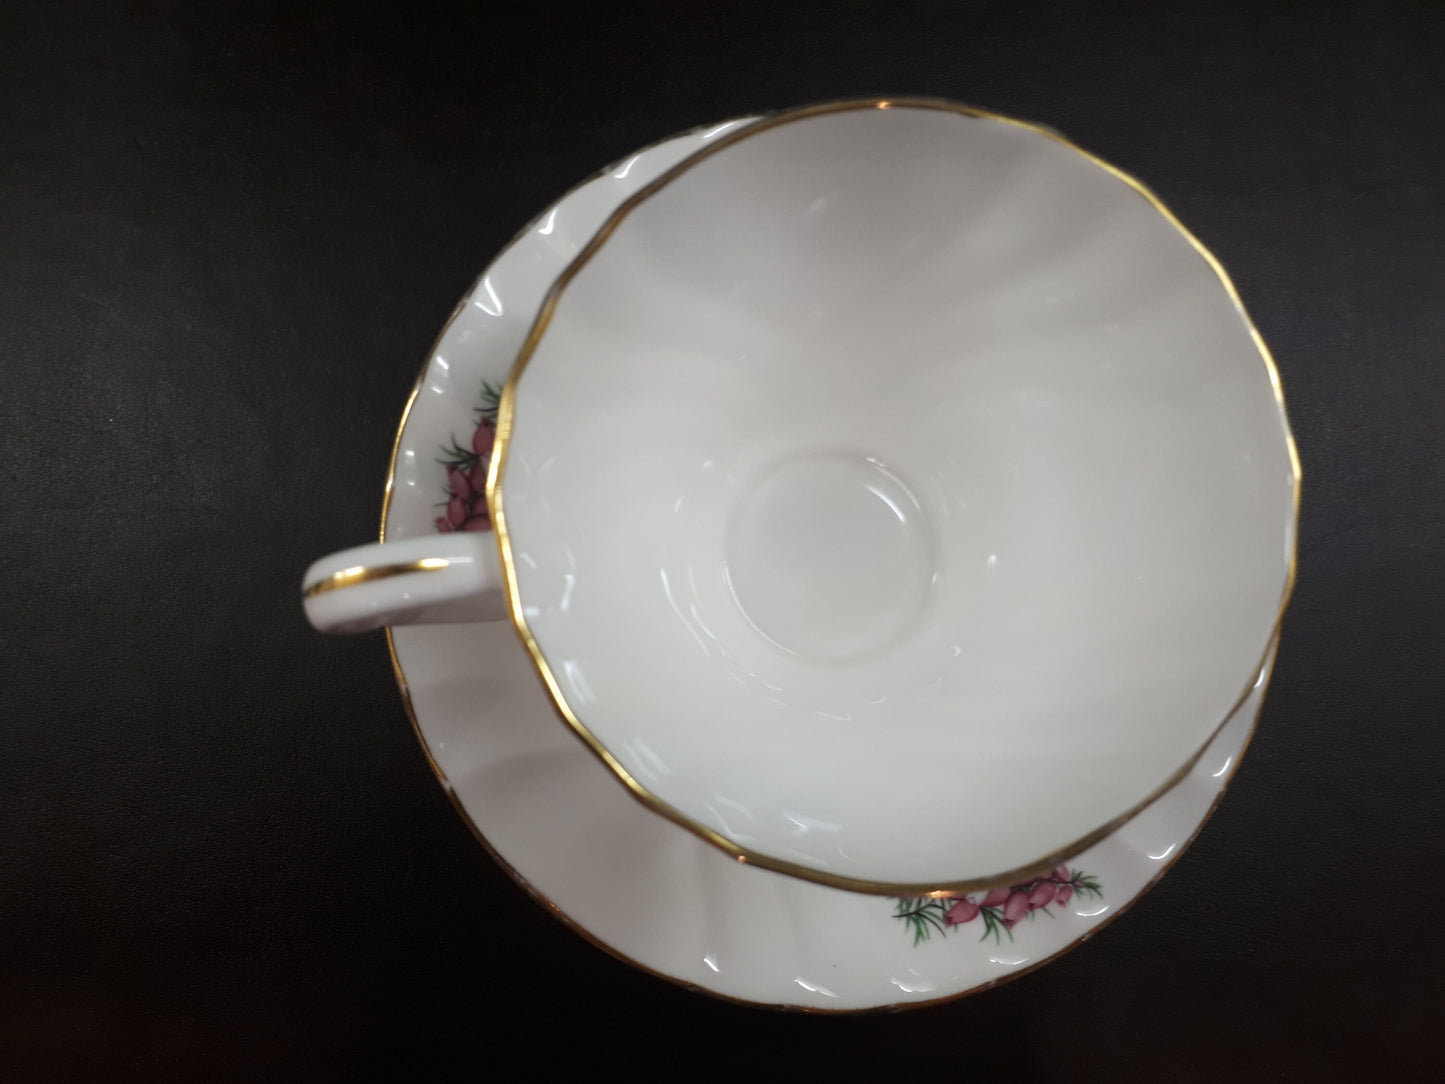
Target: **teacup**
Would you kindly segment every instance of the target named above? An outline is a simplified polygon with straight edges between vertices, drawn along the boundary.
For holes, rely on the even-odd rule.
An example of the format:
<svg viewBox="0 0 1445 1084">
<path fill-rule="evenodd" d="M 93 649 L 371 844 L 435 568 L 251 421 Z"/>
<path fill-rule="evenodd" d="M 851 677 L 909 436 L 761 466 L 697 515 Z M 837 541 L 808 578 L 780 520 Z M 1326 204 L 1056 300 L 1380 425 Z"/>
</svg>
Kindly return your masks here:
<svg viewBox="0 0 1445 1084">
<path fill-rule="evenodd" d="M 313 565 L 304 579 L 309 617 L 338 632 L 406 621 L 511 617 L 561 715 L 648 805 L 745 861 L 836 886 L 899 895 L 964 891 L 1017 880 L 1085 849 L 1180 779 L 1253 683 L 1291 588 L 1299 472 L 1273 365 L 1218 263 L 1138 184 L 1045 130 L 942 102 L 897 100 L 838 103 L 775 115 L 729 134 L 661 176 L 619 207 L 548 293 L 503 394 L 485 496 L 496 536 L 455 533 L 351 550 Z"/>
</svg>

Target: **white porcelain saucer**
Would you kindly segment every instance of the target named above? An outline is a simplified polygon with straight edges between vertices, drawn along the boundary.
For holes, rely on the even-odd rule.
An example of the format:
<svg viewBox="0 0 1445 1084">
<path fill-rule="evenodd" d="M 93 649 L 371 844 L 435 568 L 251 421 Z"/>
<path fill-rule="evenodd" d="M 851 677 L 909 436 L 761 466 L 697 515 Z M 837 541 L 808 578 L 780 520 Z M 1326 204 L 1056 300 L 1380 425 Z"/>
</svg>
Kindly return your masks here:
<svg viewBox="0 0 1445 1084">
<path fill-rule="evenodd" d="M 1124 910 L 1177 859 L 1212 811 L 1251 736 L 1273 661 L 1272 650 L 1253 689 L 1184 780 L 1151 807 L 1048 879 L 965 901 L 908 901 L 844 892 L 741 864 L 643 807 L 558 719 L 509 623 L 400 627 L 389 632 L 396 672 L 409 712 L 439 778 L 487 848 L 526 889 L 590 941 L 641 969 L 714 995 L 769 1006 L 820 1011 L 852 1011 L 910 1007 L 955 997 L 1022 974 L 1085 939 Z M 479 486 L 490 444 L 489 414 L 546 289 L 616 205 L 671 165 L 746 119 L 682 134 L 630 157 L 575 189 L 541 215 L 496 259 L 458 307 L 434 348 L 402 419 L 383 514 L 383 540 L 402 539 L 444 529 L 488 530 Z"/>
</svg>

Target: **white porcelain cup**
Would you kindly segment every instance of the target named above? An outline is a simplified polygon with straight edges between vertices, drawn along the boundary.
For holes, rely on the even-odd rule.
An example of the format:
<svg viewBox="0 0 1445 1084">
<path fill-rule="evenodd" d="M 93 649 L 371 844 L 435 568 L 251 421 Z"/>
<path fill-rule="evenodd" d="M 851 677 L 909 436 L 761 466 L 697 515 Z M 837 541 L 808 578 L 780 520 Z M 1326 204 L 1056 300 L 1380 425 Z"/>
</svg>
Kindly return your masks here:
<svg viewBox="0 0 1445 1084">
<path fill-rule="evenodd" d="M 1103 837 L 1179 780 L 1255 682 L 1292 587 L 1299 470 L 1274 366 L 1217 261 L 1139 184 L 1046 130 L 943 102 L 890 100 L 830 104 L 771 116 L 721 138 L 626 200 L 561 276 L 544 302 L 502 397 L 486 497 L 496 536 L 456 533 L 352 550 L 313 565 L 302 582 L 312 623 L 335 632 L 405 621 L 511 617 L 562 716 L 640 799 L 743 861 L 844 888 L 904 896 L 994 886 L 1052 866 Z"/>
</svg>

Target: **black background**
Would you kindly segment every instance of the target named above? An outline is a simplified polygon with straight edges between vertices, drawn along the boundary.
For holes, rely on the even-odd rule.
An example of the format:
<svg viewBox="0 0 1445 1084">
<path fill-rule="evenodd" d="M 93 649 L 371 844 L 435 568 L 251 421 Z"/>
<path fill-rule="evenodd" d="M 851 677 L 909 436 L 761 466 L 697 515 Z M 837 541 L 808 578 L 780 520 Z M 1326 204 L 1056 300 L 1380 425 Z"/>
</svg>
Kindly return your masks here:
<svg viewBox="0 0 1445 1084">
<path fill-rule="evenodd" d="M 624 1066 L 705 1077 L 735 1063 L 756 1075 L 931 1072 L 1010 1080 L 1428 1079 L 1443 1071 L 1445 671 L 1445 7 L 1437 3 L 1243 5 L 1184 11 L 1163 4 L 595 4 L 580 13 L 475 3 L 421 14 L 307 4 L 7 3 L 0 4 L 0 423 L 4 460 L 0 692 L 0 1077 L 22 1080 L 468 1079 L 519 1052 L 535 1074 Z M 578 938 L 526 898 L 483 854 L 434 781 L 400 706 L 381 637 L 323 639 L 303 624 L 297 576 L 317 554 L 373 536 L 390 438 L 419 364 L 457 297 L 514 230 L 586 173 L 670 132 L 756 110 L 869 93 L 943 95 L 1048 124 L 1149 183 L 1229 268 L 1281 368 L 1305 470 L 1299 582 L 1260 731 L 1227 799 L 1187 857 L 1122 921 L 1058 962 L 1002 988 L 922 1012 L 837 1020 L 725 1005 L 634 972 Z"/>
</svg>

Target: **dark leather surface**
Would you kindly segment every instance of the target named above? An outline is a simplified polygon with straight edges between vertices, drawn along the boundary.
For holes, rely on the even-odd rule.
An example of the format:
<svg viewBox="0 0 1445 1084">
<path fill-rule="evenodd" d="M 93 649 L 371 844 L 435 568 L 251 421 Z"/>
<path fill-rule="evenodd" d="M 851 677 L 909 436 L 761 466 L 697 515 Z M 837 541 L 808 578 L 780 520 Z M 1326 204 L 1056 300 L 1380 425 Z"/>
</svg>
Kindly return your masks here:
<svg viewBox="0 0 1445 1084">
<path fill-rule="evenodd" d="M 581 17 L 539 8 L 503 24 L 484 2 L 423 16 L 293 3 L 69 5 L 12 1 L 0 8 L 0 540 L 0 1077 L 11 1080 L 468 1079 L 519 1049 L 544 1077 L 569 1056 L 702 1076 L 735 1064 L 755 1074 L 936 1071 L 978 1079 L 1064 1081 L 1440 1079 L 1445 1011 L 1445 787 L 1445 13 L 1439 3 L 1246 5 L 1140 18 L 1131 5 L 929 3 L 737 6 L 597 4 Z M 394 422 L 431 340 L 475 272 L 536 210 L 597 167 L 669 132 L 754 110 L 869 92 L 945 95 L 1051 125 L 1151 184 L 1231 270 L 1281 369 L 1306 473 L 1298 584 L 1262 726 L 1226 801 L 1188 855 L 1126 918 L 1059 962 L 997 990 L 920 1013 L 856 1019 L 797 1018 L 718 1003 L 637 974 L 585 943 L 524 897 L 477 846 L 437 785 L 402 713 L 381 637 L 322 639 L 303 624 L 296 579 L 315 555 L 372 537 Z"/>
</svg>

